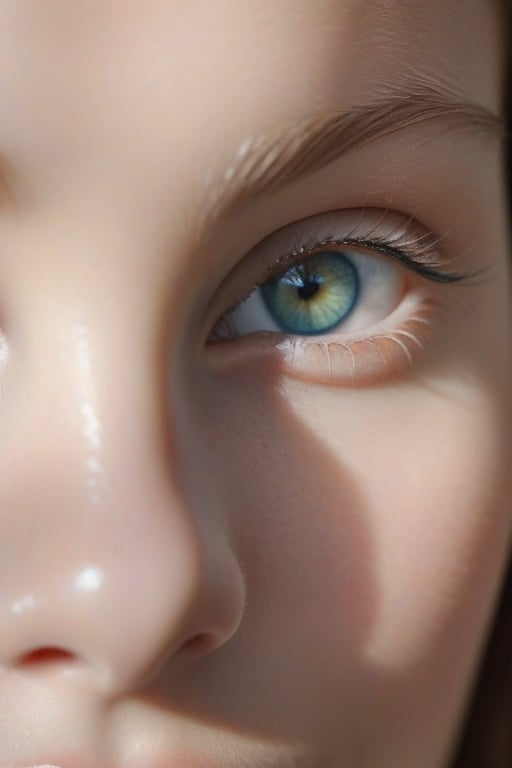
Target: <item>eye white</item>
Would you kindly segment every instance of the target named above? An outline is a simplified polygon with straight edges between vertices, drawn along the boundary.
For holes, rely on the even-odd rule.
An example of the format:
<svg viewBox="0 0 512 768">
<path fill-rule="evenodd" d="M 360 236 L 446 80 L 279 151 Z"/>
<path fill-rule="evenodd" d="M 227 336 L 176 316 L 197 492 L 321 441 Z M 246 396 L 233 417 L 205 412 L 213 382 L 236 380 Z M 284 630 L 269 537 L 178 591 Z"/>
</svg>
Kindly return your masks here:
<svg viewBox="0 0 512 768">
<path fill-rule="evenodd" d="M 327 334 L 351 332 L 370 327 L 383 320 L 394 310 L 400 301 L 403 283 L 403 275 L 399 267 L 394 265 L 386 258 L 356 251 L 339 250 L 349 259 L 356 269 L 359 281 L 359 294 L 354 307 L 345 321 Z M 230 315 L 230 325 L 238 337 L 261 331 L 283 332 L 264 302 L 260 289 L 256 288 L 245 301 L 240 304 Z"/>
</svg>

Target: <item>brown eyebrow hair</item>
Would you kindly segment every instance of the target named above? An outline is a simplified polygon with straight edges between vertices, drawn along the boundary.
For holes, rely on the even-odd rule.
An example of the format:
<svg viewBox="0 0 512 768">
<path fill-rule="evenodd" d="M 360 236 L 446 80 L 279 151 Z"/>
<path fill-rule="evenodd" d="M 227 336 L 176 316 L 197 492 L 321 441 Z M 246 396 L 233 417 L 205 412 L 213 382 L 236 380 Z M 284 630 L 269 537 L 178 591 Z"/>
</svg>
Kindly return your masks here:
<svg viewBox="0 0 512 768">
<path fill-rule="evenodd" d="M 388 88 L 388 92 L 371 103 L 344 110 L 323 111 L 259 137 L 251 137 L 244 142 L 236 154 L 233 164 L 220 174 L 209 173 L 206 199 L 202 201 L 203 225 L 209 220 L 219 218 L 228 210 L 256 196 L 269 194 L 325 167 L 337 159 L 378 139 L 415 125 L 438 120 L 446 128 L 469 129 L 485 137 L 497 138 L 503 141 L 506 133 L 504 119 L 480 104 L 472 103 L 429 81 L 421 79 L 410 87 Z"/>
</svg>

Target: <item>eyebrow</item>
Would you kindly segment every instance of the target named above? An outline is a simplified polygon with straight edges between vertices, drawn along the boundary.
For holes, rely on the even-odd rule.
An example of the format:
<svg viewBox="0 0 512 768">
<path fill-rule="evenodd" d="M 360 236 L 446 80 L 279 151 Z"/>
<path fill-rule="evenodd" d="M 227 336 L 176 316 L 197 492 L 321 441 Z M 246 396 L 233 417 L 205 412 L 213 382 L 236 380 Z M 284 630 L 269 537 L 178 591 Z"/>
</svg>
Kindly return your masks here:
<svg viewBox="0 0 512 768">
<path fill-rule="evenodd" d="M 441 122 L 444 128 L 466 129 L 485 138 L 505 140 L 506 132 L 504 119 L 483 106 L 454 95 L 435 85 L 421 84 L 407 91 L 396 89 L 368 104 L 345 110 L 327 110 L 301 119 L 288 126 L 257 137 L 250 137 L 241 144 L 231 164 L 220 175 L 210 171 L 206 181 L 206 197 L 202 202 L 203 226 L 213 219 L 218 219 L 236 206 L 256 197 L 273 193 L 318 171 L 344 156 L 380 138 L 396 133 L 412 126 L 435 121 Z"/>
</svg>

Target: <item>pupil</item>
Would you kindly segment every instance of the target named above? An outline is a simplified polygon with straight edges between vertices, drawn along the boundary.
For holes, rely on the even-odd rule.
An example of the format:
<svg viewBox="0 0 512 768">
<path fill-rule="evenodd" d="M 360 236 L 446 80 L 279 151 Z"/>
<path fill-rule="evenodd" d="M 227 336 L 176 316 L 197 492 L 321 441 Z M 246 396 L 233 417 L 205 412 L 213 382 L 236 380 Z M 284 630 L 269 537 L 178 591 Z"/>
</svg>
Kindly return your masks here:
<svg viewBox="0 0 512 768">
<path fill-rule="evenodd" d="M 304 300 L 308 300 L 314 297 L 317 293 L 320 287 L 320 283 L 314 280 L 310 280 L 302 286 L 298 288 L 298 294 L 300 298 Z"/>
</svg>

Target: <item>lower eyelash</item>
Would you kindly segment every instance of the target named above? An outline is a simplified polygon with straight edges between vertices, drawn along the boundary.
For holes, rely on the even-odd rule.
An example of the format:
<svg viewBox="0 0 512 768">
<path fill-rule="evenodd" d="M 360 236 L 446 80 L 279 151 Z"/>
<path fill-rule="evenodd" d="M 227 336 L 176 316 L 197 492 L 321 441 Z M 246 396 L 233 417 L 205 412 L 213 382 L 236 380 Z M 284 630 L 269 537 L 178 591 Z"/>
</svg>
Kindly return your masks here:
<svg viewBox="0 0 512 768">
<path fill-rule="evenodd" d="M 365 336 L 359 334 L 351 339 L 341 340 L 334 335 L 322 337 L 310 336 L 281 336 L 272 332 L 261 332 L 242 337 L 237 342 L 235 355 L 233 345 L 228 341 L 212 345 L 211 349 L 221 354 L 215 358 L 219 362 L 225 356 L 226 361 L 233 362 L 233 356 L 239 360 L 248 356 L 264 355 L 285 374 L 301 380 L 337 387 L 355 387 L 376 385 L 406 375 L 424 355 L 433 336 L 444 309 L 442 301 L 424 298 L 395 328 Z"/>
<path fill-rule="evenodd" d="M 276 347 L 281 357 L 281 364 L 290 369 L 295 377 L 309 380 L 313 378 L 316 382 L 333 386 L 366 386 L 403 375 L 414 366 L 433 334 L 433 322 L 429 317 L 430 311 L 425 307 L 422 312 L 407 318 L 403 325 L 395 329 L 368 337 L 343 342 L 332 338 L 326 339 L 307 339 L 303 337 L 289 337 L 279 342 Z"/>
</svg>

